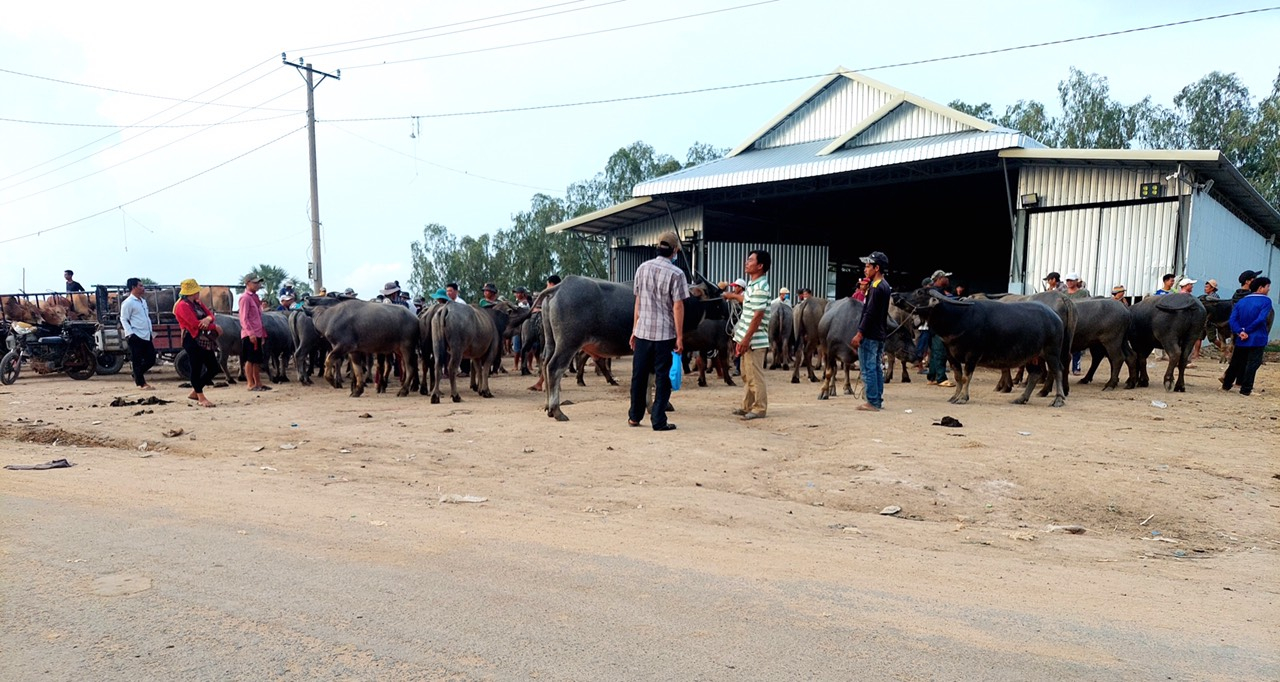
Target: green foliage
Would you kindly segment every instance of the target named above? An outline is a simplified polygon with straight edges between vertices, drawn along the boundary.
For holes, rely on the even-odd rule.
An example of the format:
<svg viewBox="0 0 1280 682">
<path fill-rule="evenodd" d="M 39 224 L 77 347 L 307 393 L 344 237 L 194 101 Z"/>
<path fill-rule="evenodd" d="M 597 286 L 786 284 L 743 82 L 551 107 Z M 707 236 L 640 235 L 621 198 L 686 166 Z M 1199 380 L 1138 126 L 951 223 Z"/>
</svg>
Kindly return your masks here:
<svg viewBox="0 0 1280 682">
<path fill-rule="evenodd" d="M 473 302 L 478 299 L 484 282 L 496 282 L 501 295 L 510 298 L 509 293 L 515 286 L 524 286 L 533 291 L 542 289 L 548 276 L 575 274 L 601 278 L 607 275 L 607 248 L 602 241 L 586 239 L 572 233 L 546 234 L 547 227 L 632 199 L 633 186 L 644 181 L 722 157 L 728 150 L 701 143 L 692 145 L 683 164 L 670 155 L 657 153 L 652 146 L 639 141 L 615 151 L 606 162 L 604 170 L 592 178 L 570 184 L 563 199 L 540 193 L 532 197 L 529 209 L 513 215 L 511 227 L 476 237 L 458 237 L 445 226 L 433 223 L 425 226 L 422 239 L 410 244 L 413 267 L 408 288 L 416 294 L 428 295 L 449 282 L 459 283 L 463 298 Z"/>
<path fill-rule="evenodd" d="M 993 112 L 992 106 L 988 103 L 984 103 L 976 105 L 971 105 L 959 100 L 954 100 L 948 104 L 949 107 L 961 112 L 993 123 L 997 122 Z"/>
<path fill-rule="evenodd" d="M 145 286 L 158 286 L 158 282 L 157 282 L 151 278 L 147 277 L 142 277 L 138 279 L 140 279 L 141 283 Z"/>
</svg>

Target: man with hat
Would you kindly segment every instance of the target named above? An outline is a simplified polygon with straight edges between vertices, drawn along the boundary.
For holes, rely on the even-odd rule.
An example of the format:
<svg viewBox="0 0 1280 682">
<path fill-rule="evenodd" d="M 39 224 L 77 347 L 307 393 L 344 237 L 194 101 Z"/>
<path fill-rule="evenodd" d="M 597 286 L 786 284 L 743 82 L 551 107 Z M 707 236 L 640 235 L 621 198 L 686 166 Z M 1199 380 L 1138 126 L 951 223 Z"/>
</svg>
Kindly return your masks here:
<svg viewBox="0 0 1280 682">
<path fill-rule="evenodd" d="M 856 334 L 849 343 L 858 353 L 860 369 L 864 384 L 866 403 L 858 406 L 858 410 L 876 412 L 882 410 L 884 382 L 882 358 L 887 331 L 888 308 L 892 289 L 884 277 L 889 260 L 883 252 L 875 251 L 861 259 L 864 265 L 864 274 L 871 282 Z"/>
<path fill-rule="evenodd" d="M 386 302 L 402 306 L 412 311 L 412 305 L 405 299 L 401 295 L 401 289 L 398 281 L 387 282 L 381 292 L 384 297 Z"/>
<path fill-rule="evenodd" d="M 1250 295 L 1250 286 L 1252 281 L 1257 277 L 1263 273 L 1259 270 L 1245 270 L 1240 275 L 1238 279 L 1241 287 L 1234 292 L 1231 300 L 1233 304 L 1238 302 L 1246 296 Z"/>
<path fill-rule="evenodd" d="M 655 375 L 656 392 L 649 414 L 653 431 L 673 431 L 677 426 L 667 421 L 667 408 L 672 390 L 670 374 L 674 354 L 683 352 L 684 299 L 690 295 L 686 275 L 673 263 L 682 246 L 677 233 L 667 232 L 660 237 L 657 247 L 657 256 L 641 264 L 634 276 L 635 301 L 630 346 L 634 352 L 628 424 L 633 427 L 640 426 L 646 408 L 649 374 Z"/>
<path fill-rule="evenodd" d="M 1044 280 L 1046 287 L 1046 291 L 1054 291 L 1065 292 L 1066 287 L 1061 281 L 1061 277 L 1058 272 L 1054 271 L 1045 276 Z"/>
<path fill-rule="evenodd" d="M 1201 300 L 1217 301 L 1221 300 L 1218 293 L 1219 287 L 1216 279 L 1208 279 L 1204 285 L 1204 293 Z"/>
<path fill-rule="evenodd" d="M 249 392 L 260 392 L 272 390 L 262 384 L 260 371 L 264 358 L 264 346 L 267 336 L 262 320 L 262 312 L 261 301 L 257 293 L 261 288 L 265 278 L 252 273 L 244 278 L 245 290 L 238 298 L 238 310 L 241 332 L 241 352 L 240 359 L 243 364 Z M 282 305 L 292 298 L 292 292 L 281 298 Z"/>
<path fill-rule="evenodd" d="M 947 359 L 947 352 L 945 342 L 941 336 L 931 334 L 925 325 L 923 333 L 929 333 L 929 353 L 927 380 L 927 386 L 955 387 L 954 383 L 946 377 Z M 938 269 L 931 276 L 931 288 L 943 296 L 954 297 L 949 289 L 950 285 L 950 277 L 953 273 Z"/>
<path fill-rule="evenodd" d="M 482 290 L 482 299 L 478 305 L 483 308 L 491 307 L 498 302 L 498 290 L 495 283 L 490 282 L 484 284 Z"/>
<path fill-rule="evenodd" d="M 1262 363 L 1270 325 L 1270 318 L 1273 313 L 1273 304 L 1269 297 L 1271 281 L 1268 277 L 1256 276 L 1249 283 L 1250 293 L 1234 305 L 1229 321 L 1235 347 L 1232 356 L 1222 380 L 1222 390 L 1229 391 L 1237 382 L 1240 387 L 1240 395 L 1247 396 L 1252 393 L 1256 373 Z"/>
<path fill-rule="evenodd" d="M 790 294 L 790 290 L 786 287 L 779 288 L 778 295 L 776 301 L 781 303 L 790 305 L 790 301 L 789 298 Z"/>
<path fill-rule="evenodd" d="M 1198 281 L 1184 276 L 1178 283 L 1179 293 L 1192 294 L 1194 285 Z"/>
<path fill-rule="evenodd" d="M 1082 286 L 1082 282 L 1079 274 L 1075 272 L 1069 272 L 1066 277 L 1066 290 L 1063 295 L 1071 299 L 1086 299 L 1091 297 L 1089 290 Z M 1083 351 L 1076 351 L 1071 354 L 1071 373 L 1079 376 L 1082 372 L 1081 364 Z"/>
<path fill-rule="evenodd" d="M 1124 285 L 1115 285 L 1111 291 L 1111 298 L 1121 302 L 1128 306 L 1129 302 L 1126 296 L 1127 290 Z"/>
<path fill-rule="evenodd" d="M 348 287 L 342 292 L 341 296 L 351 298 L 357 298 L 358 294 L 352 288 Z"/>
</svg>

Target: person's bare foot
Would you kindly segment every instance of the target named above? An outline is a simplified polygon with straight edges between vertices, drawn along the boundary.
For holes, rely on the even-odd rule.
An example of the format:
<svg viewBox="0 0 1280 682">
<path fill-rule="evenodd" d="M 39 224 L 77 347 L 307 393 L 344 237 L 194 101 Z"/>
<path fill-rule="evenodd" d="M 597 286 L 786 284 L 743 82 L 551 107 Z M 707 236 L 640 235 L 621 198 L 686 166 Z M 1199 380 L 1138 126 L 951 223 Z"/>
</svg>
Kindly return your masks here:
<svg viewBox="0 0 1280 682">
<path fill-rule="evenodd" d="M 154 386 L 153 386 L 149 384 L 145 384 L 141 386 L 140 385 L 139 390 L 146 390 L 151 391 L 155 390 Z"/>
<path fill-rule="evenodd" d="M 187 397 L 188 399 L 189 400 L 200 400 L 201 396 L 195 392 L 194 391 Z"/>
<path fill-rule="evenodd" d="M 877 412 L 881 411 L 881 408 L 876 407 L 868 403 L 861 404 L 856 409 L 860 411 L 864 411 Z"/>
<path fill-rule="evenodd" d="M 217 407 L 216 405 L 207 399 L 202 397 L 203 398 L 198 399 L 198 405 L 202 407 L 209 408 Z"/>
</svg>

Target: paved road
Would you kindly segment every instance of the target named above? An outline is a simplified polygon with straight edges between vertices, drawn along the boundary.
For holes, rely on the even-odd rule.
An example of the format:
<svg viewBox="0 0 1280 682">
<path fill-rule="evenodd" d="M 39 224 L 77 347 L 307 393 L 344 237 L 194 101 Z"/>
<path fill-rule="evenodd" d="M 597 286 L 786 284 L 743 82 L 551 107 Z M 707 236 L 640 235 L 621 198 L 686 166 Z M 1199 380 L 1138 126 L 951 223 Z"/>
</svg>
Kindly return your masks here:
<svg viewBox="0 0 1280 682">
<path fill-rule="evenodd" d="M 191 519 L 165 505 L 112 512 L 64 501 L 6 495 L 0 505 L 3 557 L 0 579 L 0 678 L 11 680 L 431 679 L 649 680 L 920 679 L 955 680 L 1276 678 L 1275 656 L 1185 640 L 1177 631 L 1135 632 L 1100 624 L 1034 615 L 1034 604 L 1025 610 L 963 607 L 930 598 L 859 589 L 856 574 L 842 584 L 779 580 L 749 580 L 669 568 L 628 558 L 573 554 L 517 539 L 445 545 L 428 536 L 382 552 L 345 551 L 346 540 L 377 546 L 376 527 L 336 526 L 328 540 L 257 526 L 237 527 L 215 519 Z"/>
</svg>

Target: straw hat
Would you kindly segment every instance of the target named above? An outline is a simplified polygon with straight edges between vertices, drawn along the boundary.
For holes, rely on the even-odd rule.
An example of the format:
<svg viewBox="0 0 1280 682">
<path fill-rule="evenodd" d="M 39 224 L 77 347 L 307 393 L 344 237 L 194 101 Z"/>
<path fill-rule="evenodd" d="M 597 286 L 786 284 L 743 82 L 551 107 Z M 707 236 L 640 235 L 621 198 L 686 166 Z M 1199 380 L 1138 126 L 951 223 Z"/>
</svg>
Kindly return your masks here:
<svg viewBox="0 0 1280 682">
<path fill-rule="evenodd" d="M 195 279 L 190 278 L 182 281 L 180 285 L 179 296 L 187 296 L 197 294 L 201 291 L 201 287 Z"/>
</svg>

